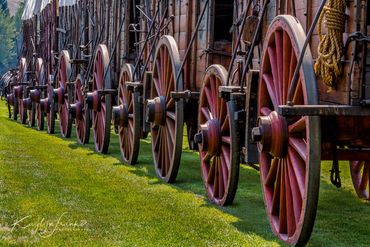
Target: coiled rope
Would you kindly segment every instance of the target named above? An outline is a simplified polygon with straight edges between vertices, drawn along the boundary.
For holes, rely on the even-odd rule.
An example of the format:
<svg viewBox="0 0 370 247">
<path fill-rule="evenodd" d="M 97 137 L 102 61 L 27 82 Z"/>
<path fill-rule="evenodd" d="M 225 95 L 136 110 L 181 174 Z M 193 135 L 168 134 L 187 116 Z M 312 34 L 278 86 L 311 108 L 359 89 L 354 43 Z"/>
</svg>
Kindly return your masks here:
<svg viewBox="0 0 370 247">
<path fill-rule="evenodd" d="M 324 9 L 320 17 L 319 22 L 318 30 L 320 42 L 318 48 L 318 58 L 315 67 L 315 74 L 329 87 L 329 91 L 336 88 L 336 81 L 340 78 L 342 71 L 341 58 L 343 54 L 343 33 L 345 30 L 345 25 L 346 17 L 345 13 L 346 7 L 346 0 L 329 0 Z M 326 26 L 327 32 L 324 36 L 323 34 L 323 28 L 324 18 Z"/>
</svg>

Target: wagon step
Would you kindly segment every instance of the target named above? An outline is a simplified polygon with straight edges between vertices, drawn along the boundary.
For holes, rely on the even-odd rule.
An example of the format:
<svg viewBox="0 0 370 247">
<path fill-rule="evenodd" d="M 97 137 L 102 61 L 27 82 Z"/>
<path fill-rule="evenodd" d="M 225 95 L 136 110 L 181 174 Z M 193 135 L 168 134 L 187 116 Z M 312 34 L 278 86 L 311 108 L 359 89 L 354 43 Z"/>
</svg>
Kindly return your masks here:
<svg viewBox="0 0 370 247">
<path fill-rule="evenodd" d="M 278 107 L 278 113 L 283 116 L 370 116 L 370 108 L 367 108 L 359 106 L 334 105 L 296 105 L 294 106 L 282 105 Z"/>
</svg>

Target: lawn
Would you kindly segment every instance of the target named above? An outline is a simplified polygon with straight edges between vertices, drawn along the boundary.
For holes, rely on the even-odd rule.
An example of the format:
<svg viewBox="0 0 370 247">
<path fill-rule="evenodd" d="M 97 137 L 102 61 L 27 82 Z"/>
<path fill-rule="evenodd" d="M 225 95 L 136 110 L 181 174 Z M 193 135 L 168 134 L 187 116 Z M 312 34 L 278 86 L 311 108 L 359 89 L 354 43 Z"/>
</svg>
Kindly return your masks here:
<svg viewBox="0 0 370 247">
<path fill-rule="evenodd" d="M 231 206 L 223 208 L 211 204 L 207 201 L 201 180 L 198 154 L 188 150 L 185 144 L 178 180 L 174 185 L 167 185 L 156 178 L 151 156 L 150 139 L 142 140 L 138 166 L 132 167 L 121 163 L 117 136 L 113 133 L 109 155 L 95 154 L 93 145 L 79 146 L 74 137 L 70 140 L 62 139 L 58 132 L 53 136 L 22 125 L 7 118 L 4 102 L 0 102 L 0 245 L 75 246 L 232 246 L 276 246 L 283 245 L 272 234 L 265 213 L 258 172 L 246 166 L 241 167 L 240 181 L 235 203 Z M 370 244 L 370 204 L 357 198 L 352 186 L 347 163 L 343 162 L 341 166 L 343 178 L 343 188 L 337 189 L 329 183 L 330 163 L 323 163 L 322 167 L 319 204 L 315 227 L 308 246 L 364 246 Z"/>
</svg>

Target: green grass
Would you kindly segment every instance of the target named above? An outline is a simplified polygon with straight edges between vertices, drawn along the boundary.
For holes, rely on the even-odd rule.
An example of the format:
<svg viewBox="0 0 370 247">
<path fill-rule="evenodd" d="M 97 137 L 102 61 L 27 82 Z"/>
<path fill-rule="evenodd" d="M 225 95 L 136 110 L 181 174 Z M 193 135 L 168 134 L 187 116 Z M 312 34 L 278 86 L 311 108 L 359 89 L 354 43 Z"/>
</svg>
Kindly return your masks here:
<svg viewBox="0 0 370 247">
<path fill-rule="evenodd" d="M 177 183 L 173 185 L 166 184 L 157 179 L 152 163 L 149 139 L 141 141 L 140 164 L 134 167 L 121 164 L 117 136 L 113 134 L 109 155 L 95 154 L 93 145 L 81 146 L 76 143 L 76 139 L 65 140 L 59 137 L 59 133 L 51 135 L 23 126 L 8 119 L 4 103 L 0 101 L 0 245 L 75 246 L 212 246 L 265 246 L 282 245 L 271 232 L 265 213 L 258 172 L 245 166 L 241 167 L 240 181 L 237 196 L 233 205 L 225 208 L 217 207 L 206 200 L 200 174 L 198 155 L 185 147 Z M 328 182 L 330 164 L 323 162 L 319 204 L 315 228 L 308 246 L 363 246 L 369 244 L 370 210 L 369 204 L 358 199 L 352 187 L 347 164 L 342 163 L 343 189 L 337 189 Z"/>
</svg>

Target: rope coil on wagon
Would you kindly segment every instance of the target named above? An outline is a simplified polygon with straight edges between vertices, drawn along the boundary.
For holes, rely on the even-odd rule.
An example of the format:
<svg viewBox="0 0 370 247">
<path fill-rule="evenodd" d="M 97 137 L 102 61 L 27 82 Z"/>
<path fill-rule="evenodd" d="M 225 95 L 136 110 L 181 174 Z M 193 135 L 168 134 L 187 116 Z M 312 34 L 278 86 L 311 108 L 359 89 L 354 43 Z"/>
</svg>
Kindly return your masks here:
<svg viewBox="0 0 370 247">
<path fill-rule="evenodd" d="M 345 30 L 345 25 L 346 17 L 345 13 L 346 7 L 346 0 L 329 0 L 322 13 L 319 20 L 318 32 L 320 41 L 318 48 L 318 58 L 315 67 L 315 72 L 318 77 L 322 79 L 323 83 L 328 86 L 330 91 L 336 87 L 336 81 L 340 78 L 342 71 L 341 58 L 343 54 L 343 33 Z M 327 34 L 323 35 L 323 29 L 324 17 L 327 30 Z"/>
</svg>

